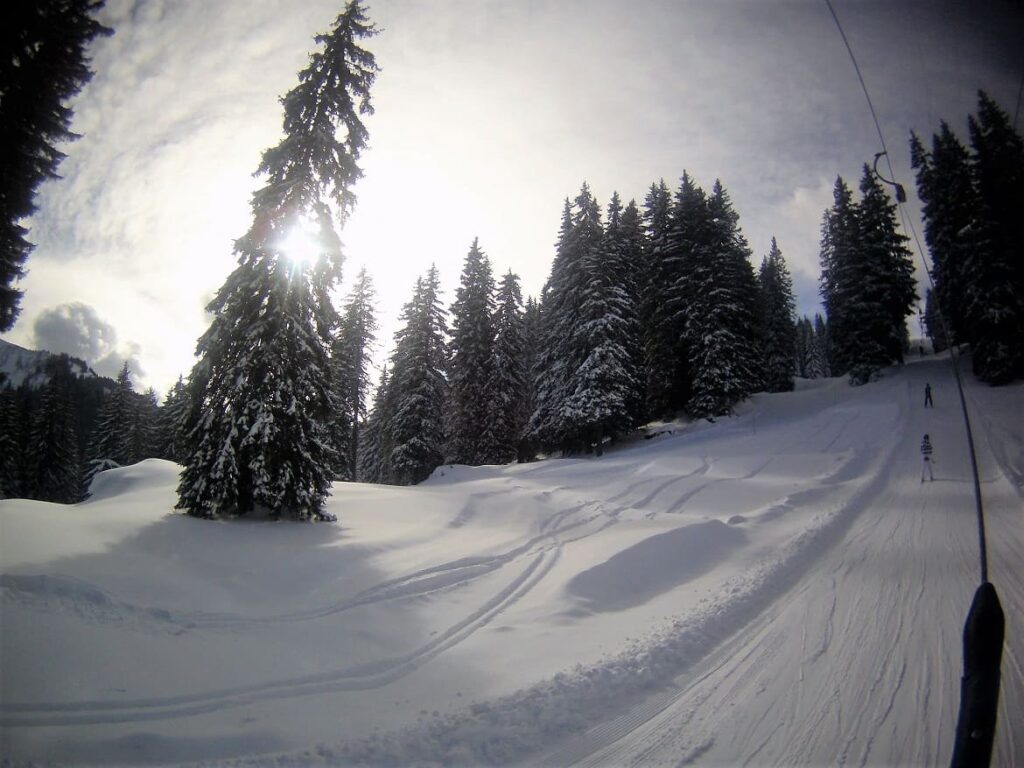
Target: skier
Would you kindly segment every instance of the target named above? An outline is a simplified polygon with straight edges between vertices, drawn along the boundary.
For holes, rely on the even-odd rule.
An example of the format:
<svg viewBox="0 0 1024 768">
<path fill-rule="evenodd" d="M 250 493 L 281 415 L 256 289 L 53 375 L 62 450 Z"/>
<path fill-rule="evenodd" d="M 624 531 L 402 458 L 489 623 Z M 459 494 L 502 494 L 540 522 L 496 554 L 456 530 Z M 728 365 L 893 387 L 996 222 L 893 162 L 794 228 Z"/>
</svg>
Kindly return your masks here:
<svg viewBox="0 0 1024 768">
<path fill-rule="evenodd" d="M 925 390 L 925 407 L 933 407 L 932 394 L 930 383 L 926 383 Z"/>
<path fill-rule="evenodd" d="M 923 460 L 921 482 L 923 484 L 926 470 L 930 481 L 934 481 L 931 458 L 933 452 L 933 448 L 928 434 L 924 434 L 920 449 Z"/>
</svg>

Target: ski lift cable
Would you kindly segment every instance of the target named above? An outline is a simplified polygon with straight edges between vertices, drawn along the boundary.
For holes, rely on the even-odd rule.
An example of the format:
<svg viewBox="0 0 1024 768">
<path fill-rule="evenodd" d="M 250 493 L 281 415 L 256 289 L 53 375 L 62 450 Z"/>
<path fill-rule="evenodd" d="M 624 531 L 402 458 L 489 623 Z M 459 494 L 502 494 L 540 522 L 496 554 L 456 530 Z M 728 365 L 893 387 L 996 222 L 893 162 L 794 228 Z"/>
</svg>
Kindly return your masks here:
<svg viewBox="0 0 1024 768">
<path fill-rule="evenodd" d="M 953 346 L 942 312 L 938 312 L 943 335 L 951 352 L 950 359 L 960 399 L 972 470 L 979 539 L 979 562 L 981 582 L 988 582 L 988 562 L 983 503 L 973 435 L 958 363 L 958 355 Z M 881 126 L 868 89 L 855 55 L 831 1 L 825 1 L 845 46 L 855 70 L 869 108 L 879 139 L 883 151 L 875 156 L 875 168 L 880 157 L 885 156 L 891 180 L 880 179 L 897 187 L 897 193 L 901 187 L 895 182 L 896 176 L 888 152 Z M 925 252 L 904 208 L 904 203 L 897 194 L 897 205 L 905 231 L 912 232 L 919 256 L 930 285 L 934 292 L 934 283 Z"/>
<path fill-rule="evenodd" d="M 955 729 L 951 768 L 986 768 L 990 764 L 996 728 L 1000 685 L 1002 649 L 1005 633 L 1005 619 L 995 588 L 988 580 L 988 561 L 983 504 L 973 436 L 958 360 L 943 313 L 938 311 L 940 327 L 950 349 L 950 360 L 960 400 L 972 470 L 979 541 L 979 559 L 981 582 L 976 591 L 964 626 L 963 637 L 963 674 L 961 680 L 960 706 Z M 904 208 L 905 197 L 894 173 L 878 118 L 856 58 L 830 0 L 825 1 L 853 63 L 875 124 L 883 151 L 875 156 L 875 173 L 877 177 L 877 159 L 885 155 L 892 181 L 882 180 L 896 187 L 898 209 L 905 228 L 913 233 L 920 260 L 934 292 L 934 282 L 924 250 Z"/>
</svg>

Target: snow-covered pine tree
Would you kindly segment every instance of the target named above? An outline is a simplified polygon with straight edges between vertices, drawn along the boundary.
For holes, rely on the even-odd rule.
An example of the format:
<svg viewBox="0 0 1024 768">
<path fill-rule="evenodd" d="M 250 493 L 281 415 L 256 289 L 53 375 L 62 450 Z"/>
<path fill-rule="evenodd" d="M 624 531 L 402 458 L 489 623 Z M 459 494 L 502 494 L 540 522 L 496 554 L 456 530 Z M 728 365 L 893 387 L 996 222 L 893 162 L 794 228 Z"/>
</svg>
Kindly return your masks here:
<svg viewBox="0 0 1024 768">
<path fill-rule="evenodd" d="M 1013 127 L 1006 113 L 984 92 L 979 92 L 978 114 L 969 118 L 971 166 L 980 204 L 979 219 L 980 229 L 965 270 L 967 277 L 967 314 L 975 375 L 993 385 L 1005 384 L 1024 375 L 1024 259 L 1021 254 L 1024 232 L 1024 143 Z"/>
<path fill-rule="evenodd" d="M 794 321 L 795 303 L 792 291 L 792 281 L 784 258 L 779 248 L 775 237 L 772 237 L 769 253 L 763 258 L 758 276 L 763 306 L 763 351 L 766 389 L 770 392 L 782 392 L 793 390 L 793 379 L 796 372 L 796 357 L 797 329 Z M 809 346 L 809 340 L 805 330 L 802 347 L 806 350 Z"/>
<path fill-rule="evenodd" d="M 669 417 L 685 402 L 686 387 L 680 393 L 680 382 L 689 378 L 685 368 L 686 357 L 682 331 L 684 322 L 681 315 L 677 314 L 681 299 L 676 294 L 678 259 L 672 257 L 669 251 L 669 241 L 674 221 L 672 214 L 672 195 L 663 178 L 660 183 L 651 185 L 645 199 L 643 220 L 645 249 L 644 254 L 645 270 L 638 288 L 640 293 L 639 315 L 644 353 L 645 387 L 645 416 L 654 418 Z M 690 178 L 684 173 L 685 181 Z"/>
<path fill-rule="evenodd" d="M 521 443 L 528 417 L 528 371 L 524 313 L 519 277 L 510 271 L 502 277 L 498 288 L 494 318 L 495 332 L 491 378 L 486 391 L 491 413 L 484 437 L 486 451 L 483 457 L 483 463 L 503 464 L 516 460 L 522 449 Z"/>
<path fill-rule="evenodd" d="M 161 438 L 159 430 L 160 408 L 158 397 L 153 387 L 149 387 L 146 392 L 136 396 L 137 401 L 134 442 L 136 457 L 135 462 L 148 458 L 157 457 L 160 449 L 159 442 Z"/>
<path fill-rule="evenodd" d="M 640 390 L 638 372 L 629 345 L 637 343 L 635 308 L 626 288 L 622 284 L 626 256 L 621 241 L 621 205 L 616 194 L 608 210 L 614 221 L 614 231 L 609 235 L 613 222 L 602 232 L 599 206 L 586 189 L 577 200 L 578 211 L 574 222 L 573 241 L 580 250 L 585 278 L 571 352 L 574 363 L 566 398 L 561 407 L 563 421 L 568 429 L 570 444 L 601 455 L 605 438 L 612 438 L 634 425 Z"/>
<path fill-rule="evenodd" d="M 339 457 L 335 472 L 336 479 L 355 481 L 359 479 L 358 460 L 361 427 L 367 416 L 367 398 L 371 382 L 371 353 L 378 327 L 374 305 L 374 291 L 371 278 L 364 267 L 359 274 L 343 309 L 340 326 L 334 340 L 332 360 L 335 396 L 337 408 L 333 426 L 336 450 Z"/>
<path fill-rule="evenodd" d="M 367 417 L 358 449 L 358 478 L 363 482 L 384 484 L 391 482 L 391 455 L 393 448 L 393 441 L 391 435 L 391 423 L 394 411 L 387 365 L 385 363 L 374 398 L 374 404 Z"/>
<path fill-rule="evenodd" d="M 819 376 L 828 377 L 833 376 L 831 339 L 827 321 L 820 313 L 816 313 L 814 320 L 814 335 L 815 345 L 812 349 L 817 355 L 818 360 L 817 365 L 820 372 Z"/>
<path fill-rule="evenodd" d="M 861 199 L 858 208 L 858 245 L 865 269 L 866 281 L 860 288 L 871 305 L 879 305 L 882 314 L 874 319 L 878 341 L 884 350 L 883 366 L 902 361 L 907 337 L 905 318 L 913 313 L 913 308 L 918 297 L 916 293 L 912 255 L 906 245 L 908 238 L 898 232 L 896 204 L 891 200 L 871 168 L 865 163 L 860 185 Z"/>
<path fill-rule="evenodd" d="M 32 0 L 28 2 L 4 2 L 0 48 L 0 221 L 0 333 L 11 329 L 20 311 L 21 292 L 12 286 L 24 273 L 23 266 L 33 246 L 27 239 L 28 231 L 22 223 L 36 211 L 35 194 L 42 182 L 57 177 L 57 168 L 65 155 L 56 146 L 78 138 L 70 129 L 73 112 L 68 103 L 92 77 L 87 49 L 95 38 L 112 34 L 112 30 L 99 23 L 93 16 L 104 6 L 104 0 Z"/>
<path fill-rule="evenodd" d="M 805 315 L 796 321 L 796 331 L 794 339 L 794 356 L 793 360 L 795 375 L 802 378 L 810 378 L 807 374 L 808 366 L 810 343 L 809 344 L 810 335 L 813 334 L 813 329 L 808 318 Z"/>
<path fill-rule="evenodd" d="M 538 359 L 537 406 L 531 420 L 530 433 L 545 450 L 559 449 L 566 453 L 585 450 L 590 443 L 590 429 L 587 412 L 576 410 L 582 404 L 578 396 L 573 396 L 579 386 L 579 370 L 593 350 L 589 329 L 591 308 L 585 311 L 584 306 L 593 296 L 588 293 L 594 259 L 598 258 L 603 238 L 600 208 L 585 181 L 572 205 L 566 201 L 562 225 L 551 272 L 542 297 L 541 319 L 543 339 L 541 355 Z"/>
<path fill-rule="evenodd" d="M 390 435 L 393 447 L 390 456 L 391 481 L 400 485 L 413 485 L 425 479 L 442 463 L 445 440 L 443 417 L 448 385 L 445 374 L 447 368 L 446 345 L 447 324 L 444 310 L 440 302 L 438 272 L 432 265 L 426 277 L 418 279 L 412 300 L 405 306 L 402 316 L 405 324 L 396 335 L 396 347 L 392 357 L 391 397 L 393 401 L 393 415 L 390 421 Z"/>
<path fill-rule="evenodd" d="M 858 233 L 856 205 L 851 191 L 842 178 L 838 177 L 833 190 L 833 205 L 823 216 L 820 257 L 821 269 L 820 292 L 827 315 L 830 341 L 830 366 L 834 376 L 848 373 L 857 360 L 858 333 L 860 322 L 870 322 L 863 316 L 873 311 L 880 312 L 880 308 L 865 308 L 859 301 L 859 290 L 862 277 L 856 252 Z"/>
<path fill-rule="evenodd" d="M 70 381 L 73 376 L 67 358 L 59 358 L 60 363 L 52 368 L 50 379 L 43 389 L 41 402 L 33 414 L 27 466 L 27 496 L 38 500 L 69 504 L 79 501 L 81 497 L 81 467 L 78 443 L 78 420 L 71 394 Z"/>
<path fill-rule="evenodd" d="M 184 436 L 183 432 L 186 422 L 189 407 L 187 391 L 183 378 L 181 375 L 166 396 L 163 405 L 159 410 L 156 421 L 156 432 L 155 453 L 156 457 L 179 463 L 185 460 Z"/>
<path fill-rule="evenodd" d="M 621 295 L 615 310 L 621 316 L 623 337 L 619 340 L 629 358 L 625 362 L 634 384 L 626 402 L 627 416 L 631 425 L 642 423 L 645 415 L 646 377 L 640 321 L 641 284 L 646 281 L 647 264 L 644 251 L 643 226 L 635 200 L 631 200 L 623 209 L 618 193 L 614 191 L 607 210 L 607 222 L 601 249 L 606 266 L 603 270 Z"/>
<path fill-rule="evenodd" d="M 524 422 L 520 432 L 518 461 L 525 462 L 532 460 L 535 454 L 535 447 L 530 437 L 529 430 L 530 419 L 536 408 L 536 371 L 541 340 L 540 304 L 533 296 L 527 296 L 522 318 L 522 326 L 524 341 L 523 366 L 524 374 L 524 383 L 523 406 Z"/>
<path fill-rule="evenodd" d="M 967 284 L 965 270 L 977 248 L 976 240 L 981 231 L 979 226 L 980 204 L 974 182 L 969 153 L 946 122 L 942 121 L 939 133 L 932 136 L 932 151 L 928 154 L 917 135 L 911 134 L 911 162 L 916 174 L 918 196 L 923 203 L 924 235 L 931 257 L 931 277 L 934 284 L 937 303 L 933 311 L 941 311 L 947 332 L 952 337 L 949 342 L 941 341 L 936 349 L 945 348 L 950 343 L 969 342 L 965 317 Z M 943 332 L 941 323 L 936 323 L 932 328 L 937 340 Z"/>
<path fill-rule="evenodd" d="M 827 313 L 833 375 L 849 373 L 851 385 L 869 381 L 883 367 L 902 360 L 905 317 L 910 314 L 915 300 L 912 262 L 904 237 L 897 232 L 895 207 L 866 163 L 861 183 L 862 201 L 857 205 L 842 179 L 837 179 L 833 206 L 824 216 L 821 256 L 822 270 L 821 291 Z"/>
<path fill-rule="evenodd" d="M 328 351 L 338 319 L 329 294 L 340 278 L 342 259 L 338 231 L 356 203 L 352 187 L 363 174 L 357 162 L 369 135 L 359 115 L 371 113 L 370 90 L 378 70 L 373 55 L 358 44 L 376 33 L 359 0 L 350 0 L 328 34 L 315 37 L 320 49 L 310 56 L 309 66 L 299 73 L 299 84 L 282 99 L 284 136 L 279 144 L 265 152 L 256 172 L 267 181 L 251 198 L 253 225 L 235 244 L 239 264 L 208 307 L 215 320 L 196 346 L 199 360 L 189 379 L 191 410 L 188 458 L 179 487 L 178 507 L 198 517 L 249 513 L 259 504 L 274 516 L 286 515 L 301 519 L 330 519 L 323 511 L 335 460 L 329 425 L 334 408 Z M 319 258 L 309 267 L 287 258 L 286 238 L 304 226 L 315 239 Z"/>
<path fill-rule="evenodd" d="M 0 499 L 21 496 L 21 454 L 21 439 L 22 425 L 15 391 L 8 386 L 3 386 L 0 390 Z"/>
<path fill-rule="evenodd" d="M 126 360 L 117 378 L 114 389 L 107 395 L 100 409 L 96 425 L 91 436 L 87 455 L 88 460 L 84 478 L 84 493 L 88 493 L 94 476 L 104 470 L 132 464 L 140 460 L 139 431 L 139 399 L 133 388 L 130 376 L 130 369 Z"/>
<path fill-rule="evenodd" d="M 478 239 L 474 239 L 465 260 L 459 286 L 451 310 L 451 339 L 449 343 L 449 389 L 447 422 L 448 426 L 447 462 L 477 466 L 490 460 L 491 448 L 488 437 L 495 415 L 495 405 L 488 390 L 493 378 L 495 330 L 494 326 L 495 284 L 489 259 L 479 247 Z"/>
<path fill-rule="evenodd" d="M 926 294 L 924 317 L 925 331 L 931 342 L 933 352 L 941 352 L 948 348 L 946 337 L 947 333 L 940 314 L 939 303 L 933 290 L 928 288 Z"/>
<path fill-rule="evenodd" d="M 561 419 L 561 406 L 566 397 L 572 368 L 569 342 L 575 336 L 575 325 L 581 301 L 579 294 L 583 281 L 582 260 L 570 241 L 573 229 L 572 206 L 567 198 L 564 203 L 560 230 L 550 274 L 543 288 L 537 315 L 537 350 L 533 368 L 534 384 L 534 407 L 527 430 L 530 442 L 546 452 L 562 447 L 566 436 L 565 426 Z"/>
<path fill-rule="evenodd" d="M 685 409 L 692 417 L 708 417 L 729 414 L 737 403 L 761 387 L 763 379 L 760 357 L 759 296 L 757 282 L 750 260 L 751 251 L 738 227 L 738 217 L 723 186 L 716 180 L 712 195 L 707 199 L 705 237 L 699 249 L 692 253 L 692 270 L 688 278 L 688 297 L 686 330 L 692 375 L 692 393 Z"/>
</svg>

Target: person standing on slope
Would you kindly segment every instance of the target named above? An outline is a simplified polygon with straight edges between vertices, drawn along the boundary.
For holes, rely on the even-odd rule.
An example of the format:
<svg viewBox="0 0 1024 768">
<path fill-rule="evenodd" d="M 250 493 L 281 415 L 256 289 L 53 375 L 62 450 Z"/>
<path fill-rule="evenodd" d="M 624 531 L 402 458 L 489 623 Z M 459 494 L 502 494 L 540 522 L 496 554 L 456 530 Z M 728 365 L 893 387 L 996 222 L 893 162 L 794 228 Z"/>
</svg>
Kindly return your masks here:
<svg viewBox="0 0 1024 768">
<path fill-rule="evenodd" d="M 923 484 L 926 470 L 930 481 L 934 481 L 931 458 L 933 452 L 933 448 L 928 434 L 924 434 L 920 449 L 922 455 L 923 461 L 921 480 Z"/>
<path fill-rule="evenodd" d="M 924 407 L 933 407 L 932 394 L 930 383 L 926 383 L 925 390 L 925 398 Z"/>
</svg>

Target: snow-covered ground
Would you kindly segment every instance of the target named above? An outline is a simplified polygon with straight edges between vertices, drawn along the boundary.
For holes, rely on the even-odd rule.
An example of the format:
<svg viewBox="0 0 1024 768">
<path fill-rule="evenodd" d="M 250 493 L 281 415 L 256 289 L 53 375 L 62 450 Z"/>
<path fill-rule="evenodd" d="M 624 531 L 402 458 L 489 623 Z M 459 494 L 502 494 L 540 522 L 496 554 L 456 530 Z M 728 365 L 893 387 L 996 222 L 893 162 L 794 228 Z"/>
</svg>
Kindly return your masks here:
<svg viewBox="0 0 1024 768">
<path fill-rule="evenodd" d="M 156 460 L 102 474 L 89 501 L 70 507 L 18 500 L 0 502 L 0 757 L 19 763 L 179 763 L 193 761 L 294 765 L 311 763 L 621 765 L 936 765 L 949 760 L 958 703 L 962 624 L 978 579 L 976 526 L 968 454 L 949 364 L 930 357 L 888 372 L 882 381 L 856 389 L 836 380 L 801 382 L 796 393 L 755 396 L 734 418 L 693 424 L 615 449 L 604 456 L 503 467 L 445 467 L 416 488 L 337 484 L 330 504 L 339 524 L 192 520 L 173 511 L 178 467 Z M 1024 511 L 1024 386 L 991 389 L 968 381 L 988 524 L 990 572 L 1008 618 L 995 765 L 1024 765 Z M 936 480 L 921 484 L 918 447 L 925 431 L 934 443 Z M 931 381 L 937 408 L 922 409 L 924 382 Z"/>
</svg>

